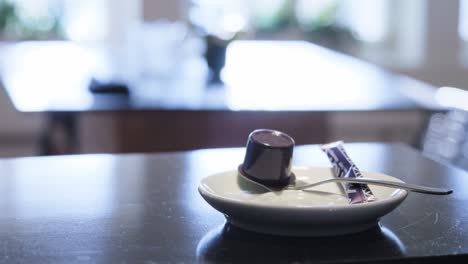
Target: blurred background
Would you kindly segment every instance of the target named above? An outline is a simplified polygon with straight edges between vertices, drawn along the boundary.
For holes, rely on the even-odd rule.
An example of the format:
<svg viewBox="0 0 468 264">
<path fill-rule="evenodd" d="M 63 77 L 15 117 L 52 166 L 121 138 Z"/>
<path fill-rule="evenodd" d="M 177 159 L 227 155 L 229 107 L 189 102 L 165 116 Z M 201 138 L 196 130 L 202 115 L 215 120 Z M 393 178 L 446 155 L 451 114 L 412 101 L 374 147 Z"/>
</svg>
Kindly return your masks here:
<svg viewBox="0 0 468 264">
<path fill-rule="evenodd" d="M 29 79 L 36 92 L 30 94 L 31 105 L 42 96 L 40 85 L 36 85 L 21 68 L 13 65 L 11 57 L 15 53 L 7 48 L 14 44 L 25 43 L 70 41 L 77 46 L 57 47 L 52 49 L 52 57 L 37 58 L 38 68 L 52 60 L 60 61 L 62 54 L 76 54 L 78 63 L 67 64 L 64 60 L 62 67 L 86 74 L 92 65 L 94 77 L 97 82 L 125 83 L 128 87 L 111 86 L 116 89 L 131 88 L 133 95 L 143 100 L 158 100 L 172 86 L 188 87 L 177 94 L 189 101 L 207 87 L 223 86 L 223 76 L 221 70 L 224 64 L 226 49 L 232 42 L 242 40 L 298 40 L 310 42 L 352 56 L 379 66 L 393 72 L 404 74 L 438 87 L 456 87 L 462 91 L 468 88 L 468 0 L 411 0 L 178 0 L 0 0 L 0 59 L 3 74 L 0 78 L 6 87 L 12 71 L 23 73 L 20 78 Z M 6 157 L 38 155 L 38 144 L 45 130 L 48 121 L 43 113 L 27 113 L 16 110 L 4 89 L 0 89 L 0 156 Z M 440 129 L 434 127 L 447 117 L 441 114 L 432 123 L 433 138 L 442 137 Z M 99 50 L 99 56 L 88 59 L 87 55 L 79 53 L 83 47 L 92 50 Z M 371 136 L 350 138 L 350 140 L 369 141 L 381 140 L 382 136 Z M 403 114 L 389 117 L 385 122 L 390 124 L 407 118 Z M 459 130 L 465 123 L 463 114 L 457 116 Z M 418 129 L 428 121 L 418 119 Z M 32 48 L 24 46 L 19 52 L 26 53 Z M 387 140 L 409 142 L 397 137 Z M 112 152 L 111 148 L 103 148 L 103 152 Z M 407 120 L 407 125 L 411 127 L 413 120 Z M 463 109 L 464 100 L 457 107 Z M 151 87 L 164 87 L 157 90 Z M 184 80 L 191 85 L 185 86 Z M 458 98 L 465 96 L 462 92 Z"/>
</svg>

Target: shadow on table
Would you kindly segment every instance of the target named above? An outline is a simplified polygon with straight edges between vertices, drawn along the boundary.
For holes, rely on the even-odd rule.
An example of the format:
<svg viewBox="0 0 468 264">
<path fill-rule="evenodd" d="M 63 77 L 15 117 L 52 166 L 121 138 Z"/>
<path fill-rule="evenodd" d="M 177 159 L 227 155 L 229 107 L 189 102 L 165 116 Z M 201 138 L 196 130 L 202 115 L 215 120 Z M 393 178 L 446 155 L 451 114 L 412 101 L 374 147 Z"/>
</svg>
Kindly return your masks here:
<svg viewBox="0 0 468 264">
<path fill-rule="evenodd" d="M 246 231 L 238 228 L 228 223 L 215 229 L 206 234 L 199 242 L 197 248 L 197 261 L 202 262 L 245 262 L 243 261 L 255 262 L 259 261 L 266 262 L 285 262 L 292 263 L 301 261 L 330 261 L 335 260 L 348 261 L 353 260 L 358 261 L 373 260 L 382 260 L 394 258 L 398 258 L 404 255 L 405 249 L 398 237 L 387 228 L 379 226 L 357 234 L 342 236 L 315 238 L 308 238 L 286 237 L 267 235 Z"/>
</svg>

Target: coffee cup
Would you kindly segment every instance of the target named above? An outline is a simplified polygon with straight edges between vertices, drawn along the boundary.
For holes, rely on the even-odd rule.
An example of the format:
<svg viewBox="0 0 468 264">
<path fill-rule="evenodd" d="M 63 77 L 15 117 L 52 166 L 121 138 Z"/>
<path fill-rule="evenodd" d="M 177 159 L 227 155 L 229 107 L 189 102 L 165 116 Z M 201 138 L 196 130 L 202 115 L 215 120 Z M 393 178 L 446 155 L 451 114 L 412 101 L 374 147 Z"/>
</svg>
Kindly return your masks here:
<svg viewBox="0 0 468 264">
<path fill-rule="evenodd" d="M 251 180 L 270 187 L 281 188 L 289 184 L 293 178 L 293 174 L 291 171 L 291 163 L 294 145 L 295 143 L 292 137 L 280 131 L 268 129 L 257 129 L 249 134 L 246 146 L 246 151 L 243 163 L 239 167 L 239 173 Z"/>
</svg>

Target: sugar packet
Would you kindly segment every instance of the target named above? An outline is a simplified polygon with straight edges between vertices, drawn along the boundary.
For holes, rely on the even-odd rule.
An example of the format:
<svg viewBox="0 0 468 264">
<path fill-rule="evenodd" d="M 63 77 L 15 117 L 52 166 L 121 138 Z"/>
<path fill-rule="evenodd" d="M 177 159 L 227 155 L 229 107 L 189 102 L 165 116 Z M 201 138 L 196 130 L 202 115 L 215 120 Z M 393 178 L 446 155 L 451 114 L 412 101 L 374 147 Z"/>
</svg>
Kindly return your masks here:
<svg viewBox="0 0 468 264">
<path fill-rule="evenodd" d="M 358 178 L 363 176 L 357 167 L 347 154 L 344 148 L 344 145 L 342 141 L 338 141 L 330 143 L 321 145 L 321 149 L 326 153 L 331 163 L 332 163 L 335 176 L 339 178 Z M 355 204 L 371 202 L 377 200 L 367 184 L 353 183 L 343 182 L 342 185 L 345 192 L 349 200 L 350 204 Z"/>
</svg>

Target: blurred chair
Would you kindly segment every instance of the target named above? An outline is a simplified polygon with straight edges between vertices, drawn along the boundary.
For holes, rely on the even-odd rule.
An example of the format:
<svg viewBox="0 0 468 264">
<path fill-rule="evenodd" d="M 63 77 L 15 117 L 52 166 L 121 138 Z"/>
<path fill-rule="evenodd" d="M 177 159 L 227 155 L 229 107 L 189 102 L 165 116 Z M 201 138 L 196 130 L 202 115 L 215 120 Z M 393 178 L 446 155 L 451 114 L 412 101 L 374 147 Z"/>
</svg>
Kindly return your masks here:
<svg viewBox="0 0 468 264">
<path fill-rule="evenodd" d="M 445 113 L 436 113 L 430 118 L 426 132 L 422 144 L 422 150 L 424 155 L 435 160 L 451 164 L 468 171 L 468 112 L 457 109 L 453 109 Z"/>
</svg>

